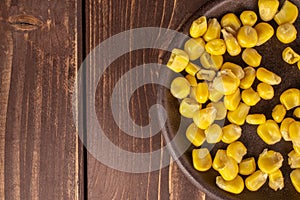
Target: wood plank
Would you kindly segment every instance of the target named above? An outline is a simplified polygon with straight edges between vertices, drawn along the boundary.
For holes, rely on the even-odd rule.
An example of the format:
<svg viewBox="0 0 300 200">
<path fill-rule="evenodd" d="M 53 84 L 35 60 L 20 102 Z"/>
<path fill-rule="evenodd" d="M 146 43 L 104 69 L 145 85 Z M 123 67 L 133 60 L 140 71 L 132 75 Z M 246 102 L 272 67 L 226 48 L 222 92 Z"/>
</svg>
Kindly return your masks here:
<svg viewBox="0 0 300 200">
<path fill-rule="evenodd" d="M 82 56 L 78 42 L 81 32 L 78 19 L 81 19 L 81 1 L 61 0 L 50 1 L 46 0 L 5 0 L 0 2 L 0 58 L 1 62 L 0 73 L 0 199 L 83 199 L 82 147 L 77 136 L 72 114 L 71 99 L 74 89 L 73 85 L 78 66 L 77 60 Z"/>
</svg>

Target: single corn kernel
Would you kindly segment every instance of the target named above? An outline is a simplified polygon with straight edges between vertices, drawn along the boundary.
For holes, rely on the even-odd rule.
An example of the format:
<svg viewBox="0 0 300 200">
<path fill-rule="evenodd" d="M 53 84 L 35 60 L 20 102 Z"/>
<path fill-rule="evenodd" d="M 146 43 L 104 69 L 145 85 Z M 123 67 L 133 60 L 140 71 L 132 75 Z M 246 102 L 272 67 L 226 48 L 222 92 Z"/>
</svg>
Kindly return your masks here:
<svg viewBox="0 0 300 200">
<path fill-rule="evenodd" d="M 236 56 L 240 54 L 241 50 L 241 48 L 235 36 L 224 29 L 221 30 L 226 46 L 227 52 L 232 56 Z"/>
<path fill-rule="evenodd" d="M 212 159 L 209 150 L 206 148 L 203 148 L 199 149 L 193 149 L 192 154 L 193 161 L 193 165 L 196 170 L 204 172 L 204 171 L 208 171 L 211 168 L 212 164 Z"/>
<path fill-rule="evenodd" d="M 205 135 L 204 130 L 200 129 L 193 123 L 191 123 L 188 127 L 186 131 L 186 137 L 194 146 L 198 147 L 202 145 L 204 143 L 205 139 Z"/>
<path fill-rule="evenodd" d="M 232 111 L 236 110 L 241 100 L 240 91 L 240 89 L 238 88 L 235 93 L 234 93 L 230 95 L 226 95 L 224 98 L 224 104 L 226 108 L 230 111 Z"/>
<path fill-rule="evenodd" d="M 189 57 L 187 53 L 180 49 L 173 48 L 171 55 L 167 64 L 167 67 L 174 71 L 178 73 L 184 70 L 188 64 L 189 62 Z"/>
<path fill-rule="evenodd" d="M 264 123 L 259 125 L 257 129 L 257 132 L 260 137 L 266 144 L 271 145 L 272 145 L 280 141 L 282 136 L 281 135 L 278 124 L 273 120 L 268 120 Z"/>
<path fill-rule="evenodd" d="M 209 108 L 202 109 L 194 113 L 193 120 L 194 122 L 199 128 L 204 130 L 208 128 L 214 121 L 216 117 L 216 114 L 217 110 L 213 107 L 207 107 Z"/>
<path fill-rule="evenodd" d="M 197 87 L 196 88 L 196 98 L 197 102 L 202 103 L 206 103 L 207 99 L 208 101 L 209 93 L 208 86 L 206 82 L 201 82 L 203 83 L 198 83 Z"/>
<path fill-rule="evenodd" d="M 240 46 L 244 48 L 250 48 L 256 46 L 258 40 L 258 36 L 256 30 L 250 26 L 242 26 L 238 31 L 237 35 L 237 39 Z"/>
<path fill-rule="evenodd" d="M 218 169 L 218 171 L 224 180 L 229 181 L 230 181 L 236 178 L 238 174 L 239 169 L 238 166 L 237 162 L 231 157 L 227 156 L 227 157 L 224 162 L 224 167 Z"/>
<path fill-rule="evenodd" d="M 283 162 L 283 158 L 281 154 L 272 150 L 270 150 L 264 149 L 264 150 L 259 156 L 257 164 L 258 164 L 259 169 L 263 172 L 268 174 L 272 174 L 273 173 L 281 168 Z"/>
<path fill-rule="evenodd" d="M 213 101 L 211 102 L 216 102 L 220 101 L 223 97 L 224 95 L 218 91 L 214 88 L 212 83 L 209 83 L 209 100 Z"/>
<path fill-rule="evenodd" d="M 256 191 L 260 189 L 265 183 L 267 179 L 268 175 L 260 170 L 257 170 L 245 179 L 245 184 L 247 189 L 251 191 Z"/>
<path fill-rule="evenodd" d="M 243 156 L 247 154 L 247 149 L 243 143 L 239 141 L 236 141 L 228 145 L 226 152 L 228 156 L 232 157 L 237 163 L 240 163 L 242 160 Z"/>
<path fill-rule="evenodd" d="M 255 29 L 257 33 L 258 37 L 258 41 L 256 45 L 256 46 L 260 46 L 265 43 L 270 39 L 271 39 L 274 34 L 274 30 L 272 26 L 270 24 L 263 22 L 259 23 L 255 26 Z"/>
<path fill-rule="evenodd" d="M 228 120 L 232 123 L 239 125 L 243 125 L 245 122 L 245 121 L 250 109 L 250 106 L 247 105 L 241 102 L 237 108 L 237 109 L 233 111 L 229 111 L 227 115 Z"/>
<path fill-rule="evenodd" d="M 234 93 L 238 88 L 240 83 L 240 79 L 236 77 L 232 71 L 228 69 L 226 69 L 219 72 L 217 77 L 214 79 L 213 83 L 213 87 L 221 93 L 225 95 L 229 95 Z"/>
<path fill-rule="evenodd" d="M 191 86 L 190 91 L 189 98 L 196 100 L 196 86 Z"/>
<path fill-rule="evenodd" d="M 234 36 L 236 37 L 237 33 L 237 31 L 232 28 L 228 26 L 229 27 L 225 27 L 222 29 L 224 29 L 229 33 L 230 33 Z"/>
<path fill-rule="evenodd" d="M 185 98 L 189 95 L 190 91 L 190 84 L 187 79 L 186 79 L 182 77 L 176 77 L 172 82 L 170 87 L 170 91 L 173 96 L 179 99 L 181 99 Z"/>
<path fill-rule="evenodd" d="M 264 114 L 251 114 L 246 117 L 246 121 L 248 124 L 257 125 L 262 124 L 266 122 L 266 118 Z"/>
<path fill-rule="evenodd" d="M 258 51 L 252 48 L 247 48 L 243 51 L 242 56 L 242 58 L 244 62 L 250 66 L 254 67 L 258 67 L 261 64 L 262 56 L 257 52 Z"/>
<path fill-rule="evenodd" d="M 217 112 L 215 120 L 221 120 L 225 119 L 227 114 L 227 110 L 224 104 L 225 103 L 221 101 L 219 102 L 212 102 L 207 105 L 207 107 L 212 107 L 216 108 Z"/>
<path fill-rule="evenodd" d="M 266 83 L 259 83 L 257 86 L 257 91 L 260 97 L 265 100 L 269 100 L 273 98 L 274 96 L 274 90 L 272 86 Z"/>
<path fill-rule="evenodd" d="M 292 150 L 288 155 L 289 159 L 288 157 L 288 163 L 292 169 L 299 168 L 300 168 L 300 154 L 298 153 L 294 150 Z"/>
<path fill-rule="evenodd" d="M 240 16 L 241 21 L 243 25 L 253 26 L 256 22 L 257 20 L 257 16 L 255 12 L 250 10 L 245 10 L 247 11 L 243 11 Z"/>
<path fill-rule="evenodd" d="M 210 40 L 205 46 L 205 49 L 209 54 L 214 55 L 221 55 L 225 54 L 226 50 L 226 45 L 223 39 L 212 39 L 214 40 Z"/>
<path fill-rule="evenodd" d="M 223 63 L 223 56 L 221 55 L 210 55 L 209 53 L 205 52 L 204 52 L 200 58 L 200 62 L 202 66 L 203 67 L 207 69 L 210 69 L 218 71 L 221 67 Z"/>
<path fill-rule="evenodd" d="M 300 146 L 293 145 L 293 148 L 296 153 L 300 154 Z"/>
<path fill-rule="evenodd" d="M 289 134 L 291 139 L 293 143 L 293 145 L 298 146 L 300 146 L 300 122 L 296 121 L 295 121 L 291 123 L 289 127 Z"/>
<path fill-rule="evenodd" d="M 246 176 L 250 175 L 255 172 L 256 168 L 256 165 L 254 157 L 250 157 L 252 158 L 243 159 L 239 164 L 239 173 L 242 175 L 246 175 Z"/>
<path fill-rule="evenodd" d="M 195 60 L 197 59 L 204 53 L 205 49 L 205 42 L 202 38 L 198 38 L 196 39 L 192 38 L 188 40 L 187 40 L 184 46 L 184 50 L 188 55 L 190 60 Z"/>
<path fill-rule="evenodd" d="M 190 33 L 191 37 L 196 38 L 200 37 L 205 34 L 205 33 L 207 30 L 207 21 L 206 16 L 202 16 L 198 18 L 199 19 L 194 20 L 190 28 Z"/>
<path fill-rule="evenodd" d="M 286 114 L 286 110 L 284 106 L 281 104 L 279 104 L 275 106 L 272 111 L 272 117 L 274 120 L 275 121 L 278 123 L 282 122 L 282 121 L 284 118 Z"/>
<path fill-rule="evenodd" d="M 279 5 L 279 1 L 277 0 L 259 0 L 258 3 L 259 12 L 260 18 L 264 21 L 271 21 L 274 17 L 278 10 Z"/>
<path fill-rule="evenodd" d="M 216 179 L 216 183 L 218 187 L 225 191 L 235 194 L 240 194 L 244 189 L 244 182 L 242 178 L 243 177 L 238 176 L 234 179 L 230 181 L 228 181 L 224 180 L 221 176 L 217 176 Z"/>
<path fill-rule="evenodd" d="M 250 87 L 251 88 L 246 89 L 242 91 L 241 97 L 244 103 L 248 105 L 249 106 L 253 106 L 257 104 L 261 99 L 258 93 L 256 92 Z"/>
<path fill-rule="evenodd" d="M 299 60 L 300 62 L 300 55 L 295 52 L 291 47 L 287 47 L 283 50 L 282 54 L 282 58 L 286 63 L 290 64 L 294 64 L 298 62 Z"/>
<path fill-rule="evenodd" d="M 281 94 L 280 99 L 281 104 L 283 104 L 287 110 L 293 109 L 294 108 L 300 106 L 300 90 L 295 88 L 292 88 L 288 89 Z"/>
<path fill-rule="evenodd" d="M 229 14 L 225 14 L 222 18 L 221 21 L 221 25 L 223 28 L 226 27 L 230 27 L 234 30 L 236 31 L 240 28 L 241 24 L 241 23 L 238 17 L 233 13 L 227 13 Z"/>
<path fill-rule="evenodd" d="M 283 5 L 279 12 L 275 15 L 274 19 L 278 25 L 280 25 L 286 23 L 294 23 L 296 20 L 298 16 L 298 9 L 296 5 L 287 0 L 286 0 Z"/>
<path fill-rule="evenodd" d="M 191 62 L 189 62 L 189 63 L 185 69 L 185 70 L 189 75 L 194 76 L 195 76 L 198 71 L 200 71 L 200 67 L 197 65 Z"/>
<path fill-rule="evenodd" d="M 234 63 L 230 62 L 226 62 L 222 65 L 221 70 L 223 70 L 227 69 L 231 70 L 232 73 L 239 79 L 240 79 L 244 78 L 245 74 L 244 75 L 244 71 L 241 66 L 238 65 Z"/>
<path fill-rule="evenodd" d="M 212 166 L 214 170 L 218 171 L 219 169 L 224 168 L 225 164 L 225 161 L 226 163 L 228 157 L 226 153 L 226 150 L 220 149 L 218 149 L 213 160 Z"/>
<path fill-rule="evenodd" d="M 203 39 L 207 42 L 211 40 L 220 38 L 221 31 L 221 27 L 219 23 L 216 18 L 215 18 L 208 20 L 208 27 L 206 32 L 203 37 Z"/>
<path fill-rule="evenodd" d="M 270 174 L 269 175 L 269 187 L 273 189 L 274 191 L 281 190 L 283 189 L 284 185 L 284 179 L 281 171 L 279 170 L 278 170 Z"/>
<path fill-rule="evenodd" d="M 205 131 L 205 134 L 207 143 L 214 144 L 220 142 L 222 138 L 222 128 L 217 124 L 212 124 L 212 125 L 208 127 Z"/>
<path fill-rule="evenodd" d="M 216 75 L 216 72 L 213 70 L 209 70 L 201 69 L 196 75 L 197 79 L 201 80 L 212 81 Z"/>
<path fill-rule="evenodd" d="M 192 87 L 198 86 L 196 85 L 198 84 L 196 78 L 193 76 L 189 74 L 185 76 L 185 77 L 188 81 Z"/>
<path fill-rule="evenodd" d="M 247 89 L 251 87 L 254 81 L 256 76 L 256 72 L 254 68 L 250 66 L 247 67 L 243 69 L 244 73 L 244 78 L 241 79 L 240 84 L 240 88 L 243 89 Z"/>
<path fill-rule="evenodd" d="M 298 107 L 294 110 L 293 114 L 296 118 L 300 119 L 300 107 Z"/>
<path fill-rule="evenodd" d="M 222 128 L 223 134 L 222 138 L 222 142 L 229 144 L 236 141 L 237 140 L 241 137 L 242 131 L 241 127 L 235 124 L 230 124 L 228 125 L 227 125 Z"/>
<path fill-rule="evenodd" d="M 277 85 L 281 83 L 281 77 L 270 71 L 262 67 L 261 67 L 256 71 L 256 75 L 257 79 L 261 81 L 270 85 Z"/>
<path fill-rule="evenodd" d="M 189 98 L 185 98 L 185 100 L 184 98 L 180 104 L 179 111 L 181 115 L 187 118 L 193 118 L 195 112 L 201 109 L 202 106 L 198 102 L 193 99 Z"/>
<path fill-rule="evenodd" d="M 286 23 L 279 26 L 276 31 L 276 35 L 279 41 L 285 44 L 287 44 L 293 42 L 297 37 L 297 31 L 294 25 L 290 23 Z"/>
<path fill-rule="evenodd" d="M 290 175 L 291 181 L 297 192 L 300 193 L 300 169 L 296 169 L 294 170 L 290 173 Z"/>
<path fill-rule="evenodd" d="M 280 131 L 282 136 L 285 141 L 291 141 L 291 139 L 289 135 L 289 127 L 291 123 L 295 121 L 293 118 L 285 118 L 281 123 L 280 127 Z"/>
</svg>

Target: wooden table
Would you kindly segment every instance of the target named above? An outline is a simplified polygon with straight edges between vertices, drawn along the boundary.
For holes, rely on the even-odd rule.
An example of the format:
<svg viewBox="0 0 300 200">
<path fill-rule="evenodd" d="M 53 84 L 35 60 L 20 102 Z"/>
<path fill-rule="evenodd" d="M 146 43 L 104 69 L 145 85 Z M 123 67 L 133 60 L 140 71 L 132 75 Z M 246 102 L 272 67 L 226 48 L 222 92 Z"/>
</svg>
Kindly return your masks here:
<svg viewBox="0 0 300 200">
<path fill-rule="evenodd" d="M 154 172 L 138 174 L 125 173 L 109 168 L 98 161 L 88 152 L 84 148 L 77 134 L 77 129 L 72 116 L 72 95 L 75 91 L 74 82 L 80 66 L 84 58 L 98 45 L 107 38 L 126 30 L 147 26 L 160 27 L 181 31 L 183 25 L 202 4 L 203 0 L 186 1 L 182 0 L 122 0 L 117 1 L 107 0 L 1 0 L 0 5 L 0 148 L 0 200 L 27 199 L 64 199 L 87 199 L 91 200 L 132 199 L 204 199 L 205 195 L 191 184 L 185 177 L 175 162 L 166 167 Z M 134 67 L 145 63 L 160 62 L 160 50 L 145 49 L 126 54 L 114 62 L 105 73 L 98 86 L 96 101 L 96 109 L 100 124 L 114 143 L 129 151 L 146 152 L 159 148 L 164 145 L 163 136 L 159 134 L 149 139 L 140 139 L 129 136 L 122 132 L 112 120 L 110 104 L 110 96 L 116 83 L 123 74 Z M 157 90 L 156 85 L 145 85 L 132 96 L 131 103 L 131 114 L 134 121 L 138 124 L 148 124 L 148 110 L 156 102 Z"/>
</svg>

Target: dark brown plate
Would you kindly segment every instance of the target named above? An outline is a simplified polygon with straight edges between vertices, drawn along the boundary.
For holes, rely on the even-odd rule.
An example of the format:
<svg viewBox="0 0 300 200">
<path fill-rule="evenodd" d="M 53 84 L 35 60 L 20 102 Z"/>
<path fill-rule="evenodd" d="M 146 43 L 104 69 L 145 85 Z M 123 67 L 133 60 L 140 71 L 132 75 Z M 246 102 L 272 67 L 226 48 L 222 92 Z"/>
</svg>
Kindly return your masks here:
<svg viewBox="0 0 300 200">
<path fill-rule="evenodd" d="M 217 187 L 215 183 L 215 179 L 218 173 L 212 169 L 207 172 L 198 172 L 192 167 L 191 152 L 194 147 L 191 146 L 177 161 L 178 164 L 187 177 L 201 190 L 205 192 L 211 199 L 241 199 L 245 200 L 262 199 L 286 199 L 293 200 L 300 199 L 300 194 L 296 192 L 290 181 L 289 175 L 291 170 L 288 164 L 288 158 L 287 154 L 292 150 L 292 146 L 290 142 L 282 141 L 274 145 L 269 146 L 262 141 L 256 133 L 256 126 L 246 124 L 242 126 L 243 132 L 242 137 L 239 139 L 247 146 L 248 150 L 246 157 L 254 156 L 257 160 L 259 154 L 266 148 L 281 152 L 284 157 L 284 162 L 281 169 L 284 175 L 284 180 L 285 186 L 283 190 L 275 192 L 268 187 L 268 181 L 258 192 L 251 192 L 246 189 L 239 195 L 235 195 L 225 192 Z M 300 89 L 300 72 L 296 65 L 287 65 L 281 58 L 281 53 L 285 47 L 290 46 L 295 50 L 300 52 L 300 41 L 299 37 L 300 27 L 300 20 L 299 17 L 295 23 L 298 31 L 297 40 L 291 44 L 285 45 L 279 42 L 275 35 L 266 44 L 256 48 L 263 56 L 262 66 L 278 74 L 282 77 L 282 83 L 274 87 L 275 91 L 275 97 L 269 101 L 262 100 L 254 107 L 252 107 L 250 113 L 264 113 L 268 119 L 272 119 L 271 114 L 272 109 L 275 105 L 280 103 L 279 98 L 280 94 L 286 89 L 294 87 Z M 239 15 L 243 10 L 250 9 L 258 13 L 257 0 L 247 0 L 243 1 L 233 0 L 219 0 L 217 1 L 209 1 L 194 14 L 193 17 L 186 22 L 182 30 L 186 35 L 193 20 L 203 15 L 209 18 L 216 17 L 220 20 L 220 17 L 229 12 L 233 12 Z M 161 89 L 159 102 L 166 108 L 168 119 L 164 129 L 163 133 L 167 142 L 173 139 L 178 129 L 180 122 L 180 115 L 178 111 L 179 101 L 172 96 L 168 90 Z M 184 132 L 179 132 L 181 140 L 177 140 L 175 144 L 171 146 L 170 150 L 174 157 L 178 155 L 183 145 L 187 143 Z M 224 59 L 227 61 L 232 61 L 244 67 L 248 66 L 241 60 L 240 56 L 233 58 L 225 54 Z M 213 147 L 211 153 L 213 158 L 217 149 L 221 148 L 225 149 L 227 144 L 219 143 Z M 300 8 L 300 0 L 292 0 L 296 5 Z M 186 127 L 192 121 L 187 119 L 183 122 Z M 270 22 L 276 32 L 277 26 L 275 22 Z M 173 78 L 171 74 L 164 74 L 164 77 Z M 253 86 L 255 90 L 258 82 L 257 79 Z M 288 111 L 287 116 L 292 116 L 292 111 Z M 225 124 L 229 123 L 225 120 Z"/>
</svg>

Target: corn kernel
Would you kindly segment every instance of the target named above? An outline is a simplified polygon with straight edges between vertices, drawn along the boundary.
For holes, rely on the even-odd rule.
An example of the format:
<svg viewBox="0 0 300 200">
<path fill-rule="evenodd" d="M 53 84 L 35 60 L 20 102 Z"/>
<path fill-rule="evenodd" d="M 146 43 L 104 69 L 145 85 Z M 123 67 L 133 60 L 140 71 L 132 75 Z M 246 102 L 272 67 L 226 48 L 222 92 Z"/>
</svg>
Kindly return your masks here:
<svg viewBox="0 0 300 200">
<path fill-rule="evenodd" d="M 251 48 L 247 48 L 243 51 L 242 56 L 242 58 L 245 63 L 253 67 L 258 67 L 261 63 L 262 57 L 255 49 Z"/>
<path fill-rule="evenodd" d="M 270 85 L 277 85 L 281 83 L 281 77 L 270 71 L 262 67 L 261 67 L 256 71 L 256 75 L 257 79 L 261 81 Z"/>
<path fill-rule="evenodd" d="M 253 26 L 256 22 L 257 20 L 257 16 L 255 12 L 250 10 L 245 10 L 247 11 L 243 11 L 240 16 L 241 21 L 243 25 Z"/>
<path fill-rule="evenodd" d="M 300 146 L 300 122 L 296 121 L 295 121 L 291 123 L 289 127 L 289 134 L 291 139 L 293 143 L 293 145 L 298 146 Z"/>
<path fill-rule="evenodd" d="M 300 146 L 293 145 L 293 148 L 296 153 L 300 154 Z"/>
<path fill-rule="evenodd" d="M 197 86 L 197 81 L 195 77 L 189 74 L 184 77 L 188 80 L 188 81 L 192 87 Z"/>
<path fill-rule="evenodd" d="M 224 95 L 218 91 L 214 88 L 212 83 L 209 83 L 209 100 L 213 101 L 211 102 L 216 102 L 220 101 L 223 97 Z"/>
<path fill-rule="evenodd" d="M 213 87 L 221 93 L 225 95 L 229 95 L 234 93 L 238 88 L 240 83 L 240 81 L 234 74 L 231 70 L 226 69 L 219 72 L 217 77 L 214 79 L 213 83 Z"/>
<path fill-rule="evenodd" d="M 189 98 L 185 98 L 185 100 L 184 98 L 180 104 L 179 111 L 181 115 L 187 118 L 193 118 L 194 113 L 199 110 L 201 109 L 201 104 L 200 104 L 196 101 L 193 99 Z"/>
<path fill-rule="evenodd" d="M 243 143 L 239 141 L 236 141 L 228 145 L 226 152 L 228 156 L 232 157 L 237 163 L 240 163 L 242 160 L 243 156 L 247 154 L 247 149 Z"/>
<path fill-rule="evenodd" d="M 298 153 L 294 150 L 292 150 L 288 155 L 289 159 L 288 157 L 288 163 L 292 169 L 299 168 L 300 168 L 300 154 Z"/>
<path fill-rule="evenodd" d="M 220 149 L 218 149 L 213 160 L 213 161 L 212 165 L 213 169 L 217 171 L 225 166 L 225 162 L 226 162 L 228 157 L 226 153 L 226 150 Z"/>
<path fill-rule="evenodd" d="M 200 58 L 200 62 L 203 67 L 207 69 L 210 69 L 218 71 L 221 67 L 223 63 L 223 56 L 219 55 L 210 55 L 209 53 L 205 52 L 204 52 Z"/>
<path fill-rule="evenodd" d="M 232 73 L 239 79 L 240 79 L 244 78 L 245 74 L 244 75 L 244 71 L 241 66 L 238 65 L 234 63 L 228 62 L 226 62 L 222 65 L 221 70 L 223 70 L 227 69 L 231 70 Z"/>
<path fill-rule="evenodd" d="M 239 169 L 238 166 L 237 162 L 232 158 L 228 156 L 226 156 L 226 159 L 224 161 L 224 165 L 223 167 L 218 169 L 218 171 L 224 180 L 229 181 L 230 181 L 236 178 L 238 174 Z"/>
<path fill-rule="evenodd" d="M 274 191 L 281 190 L 283 189 L 284 185 L 284 179 L 281 171 L 279 170 L 278 170 L 270 174 L 269 175 L 269 187 L 273 189 Z"/>
<path fill-rule="evenodd" d="M 205 135 L 204 130 L 200 129 L 193 123 L 191 123 L 188 127 L 186 131 L 186 137 L 194 146 L 198 147 L 202 145 L 204 143 L 205 139 Z"/>
<path fill-rule="evenodd" d="M 277 0 L 259 0 L 258 3 L 259 12 L 260 18 L 264 21 L 271 21 L 274 17 L 278 10 L 279 5 L 279 1 Z"/>
<path fill-rule="evenodd" d="M 181 77 L 178 77 L 174 79 L 171 84 L 170 91 L 173 96 L 179 99 L 182 99 L 188 96 L 190 92 L 190 84 L 185 78 Z"/>
<path fill-rule="evenodd" d="M 287 44 L 293 42 L 297 37 L 297 31 L 294 25 L 289 23 L 286 23 L 281 25 L 277 28 L 276 35 L 279 41 L 285 44 Z"/>
<path fill-rule="evenodd" d="M 179 73 L 185 69 L 189 62 L 189 58 L 187 53 L 180 49 L 173 48 L 171 55 L 167 64 L 167 67 L 174 71 L 175 72 Z"/>
<path fill-rule="evenodd" d="M 226 50 L 226 45 L 223 39 L 212 39 L 214 40 L 210 40 L 205 46 L 205 49 L 209 54 L 214 55 L 221 55 L 225 54 Z"/>
<path fill-rule="evenodd" d="M 212 81 L 216 75 L 216 72 L 213 70 L 208 70 L 202 69 L 197 73 L 196 77 L 197 75 L 197 79 L 201 80 Z"/>
<path fill-rule="evenodd" d="M 215 18 L 208 20 L 208 27 L 206 32 L 203 37 L 206 42 L 207 40 L 207 42 L 211 40 L 220 38 L 221 31 L 221 27 L 219 23 L 216 18 Z"/>
<path fill-rule="evenodd" d="M 259 125 L 257 129 L 257 132 L 261 139 L 267 144 L 272 145 L 280 141 L 282 136 L 281 135 L 278 124 L 273 120 L 268 120 L 264 123 Z"/>
<path fill-rule="evenodd" d="M 291 141 L 291 139 L 289 135 L 289 127 L 291 123 L 295 121 L 293 118 L 285 118 L 281 123 L 280 127 L 280 131 L 282 136 L 285 141 Z"/>
<path fill-rule="evenodd" d="M 250 175 L 255 172 L 256 169 L 256 165 L 254 157 L 250 157 L 252 158 L 243 159 L 239 164 L 239 173 L 242 175 Z"/>
<path fill-rule="evenodd" d="M 210 169 L 212 164 L 212 159 L 208 149 L 206 148 L 203 148 L 199 149 L 193 149 L 192 153 L 193 163 L 194 168 L 199 171 L 206 171 Z"/>
<path fill-rule="evenodd" d="M 226 27 L 230 27 L 236 31 L 240 28 L 241 24 L 241 23 L 238 17 L 233 13 L 229 13 L 225 15 L 224 15 L 221 20 L 221 25 L 223 28 Z"/>
<path fill-rule="evenodd" d="M 300 169 L 296 169 L 294 170 L 290 173 L 290 175 L 291 181 L 297 192 L 300 193 Z"/>
<path fill-rule="evenodd" d="M 280 99 L 281 104 L 283 104 L 287 110 L 289 110 L 299 106 L 300 104 L 300 90 L 295 88 L 292 88 L 285 91 L 281 94 Z"/>
<path fill-rule="evenodd" d="M 293 114 L 296 118 L 300 119 L 300 107 L 298 107 L 294 110 Z"/>
<path fill-rule="evenodd" d="M 243 125 L 245 122 L 245 121 L 250 109 L 250 106 L 247 105 L 241 102 L 237 108 L 237 109 L 233 111 L 229 111 L 227 115 L 228 120 L 232 123 L 239 125 Z"/>
<path fill-rule="evenodd" d="M 205 131 L 206 139 L 207 143 L 213 144 L 216 143 L 220 142 L 222 138 L 222 128 L 217 124 L 212 124 L 212 125 L 208 127 Z"/>
<path fill-rule="evenodd" d="M 230 33 L 234 36 L 236 37 L 237 33 L 237 31 L 232 28 L 228 26 L 229 27 L 226 27 L 222 28 L 226 30 L 226 32 Z"/>
<path fill-rule="evenodd" d="M 215 120 L 221 120 L 225 119 L 227 114 L 227 110 L 224 104 L 225 103 L 221 101 L 219 102 L 213 102 L 208 104 L 207 107 L 212 107 L 216 108 L 217 112 Z"/>
<path fill-rule="evenodd" d="M 202 38 L 198 38 L 196 39 L 192 38 L 188 40 L 187 40 L 184 46 L 184 50 L 188 55 L 190 60 L 195 60 L 197 59 L 204 53 L 205 49 L 205 42 Z"/>
<path fill-rule="evenodd" d="M 227 125 L 222 128 L 223 134 L 222 138 L 222 142 L 229 144 L 239 139 L 242 133 L 242 131 L 241 127 L 235 124 L 231 124 Z"/>
<path fill-rule="evenodd" d="M 258 41 L 256 45 L 256 46 L 260 46 L 265 43 L 270 39 L 271 39 L 274 34 L 274 30 L 272 26 L 270 24 L 263 22 L 259 23 L 255 26 L 255 29 L 257 33 L 258 37 Z"/>
<path fill-rule="evenodd" d="M 224 104 L 226 108 L 230 111 L 232 111 L 236 110 L 241 100 L 240 91 L 239 87 L 235 92 L 236 93 L 234 93 L 230 95 L 226 95 L 224 98 Z"/>
<path fill-rule="evenodd" d="M 296 20 L 298 16 L 298 10 L 297 6 L 292 3 L 291 2 L 286 0 L 283 5 L 279 12 L 275 15 L 274 19 L 278 25 L 280 25 L 286 23 L 294 23 Z"/>
<path fill-rule="evenodd" d="M 245 179 L 245 184 L 247 189 L 251 191 L 256 191 L 260 189 L 265 183 L 267 179 L 268 175 L 260 170 L 257 170 Z"/>
<path fill-rule="evenodd" d="M 191 86 L 190 91 L 189 97 L 192 99 L 196 100 L 196 86 Z"/>
<path fill-rule="evenodd" d="M 197 102 L 202 103 L 206 103 L 207 99 L 208 101 L 209 93 L 208 86 L 206 82 L 201 82 L 203 83 L 198 83 L 197 87 L 196 88 L 196 98 Z"/>
<path fill-rule="evenodd" d="M 280 123 L 284 118 L 286 114 L 286 110 L 284 106 L 281 104 L 279 104 L 275 106 L 272 111 L 272 116 L 275 122 L 276 121 L 278 123 Z"/>
<path fill-rule="evenodd" d="M 244 189 L 244 183 L 243 179 L 239 176 L 238 176 L 234 179 L 230 181 L 228 181 L 224 180 L 221 176 L 217 176 L 216 179 L 216 183 L 218 187 L 225 191 L 235 194 L 240 194 Z"/>
<path fill-rule="evenodd" d="M 247 67 L 243 69 L 244 73 L 244 78 L 241 79 L 240 84 L 240 88 L 243 89 L 247 89 L 251 87 L 254 81 L 256 76 L 256 72 L 254 68 L 250 66 Z"/>
<path fill-rule="evenodd" d="M 240 46 L 246 48 L 250 48 L 256 46 L 258 40 L 258 36 L 256 30 L 250 26 L 242 26 L 238 31 L 237 35 L 237 39 Z"/>
<path fill-rule="evenodd" d="M 208 128 L 214 121 L 216 117 L 216 114 L 217 110 L 213 107 L 207 107 L 209 108 L 202 109 L 198 111 L 194 114 L 193 119 L 194 122 L 199 128 L 204 130 Z"/>
<path fill-rule="evenodd" d="M 257 163 L 260 170 L 265 173 L 270 174 L 274 173 L 276 171 L 281 167 L 283 162 L 283 158 L 281 154 L 272 150 L 270 150 L 264 149 L 264 150 L 259 156 L 258 161 Z"/>
<path fill-rule="evenodd" d="M 250 87 L 251 88 L 246 89 L 242 91 L 241 97 L 244 103 L 248 105 L 249 106 L 253 106 L 257 104 L 261 99 L 258 93 L 256 92 Z"/>
<path fill-rule="evenodd" d="M 241 50 L 241 48 L 237 40 L 233 35 L 234 34 L 232 34 L 228 32 L 224 29 L 221 30 L 226 46 L 227 52 L 232 56 L 236 56 L 240 54 Z"/>
<path fill-rule="evenodd" d="M 274 90 L 272 86 L 266 83 L 259 83 L 257 86 L 257 91 L 260 97 L 265 100 L 269 100 L 273 98 L 274 96 Z"/>
<path fill-rule="evenodd" d="M 257 125 L 262 124 L 266 122 L 266 118 L 264 114 L 251 114 L 246 117 L 246 121 L 248 124 Z"/>
<path fill-rule="evenodd" d="M 193 76 L 197 75 L 196 74 L 200 69 L 201 68 L 197 65 L 191 62 L 189 62 L 185 69 L 185 70 L 189 75 Z"/>
<path fill-rule="evenodd" d="M 284 49 L 282 53 L 282 58 L 286 63 L 290 64 L 294 64 L 298 62 L 299 60 L 300 62 L 300 55 L 295 52 L 291 47 L 288 47 Z"/>
<path fill-rule="evenodd" d="M 205 16 L 202 16 L 198 18 L 199 19 L 194 20 L 190 28 L 190 33 L 191 37 L 196 38 L 200 37 L 205 34 L 205 33 L 207 30 L 207 20 Z"/>
</svg>

